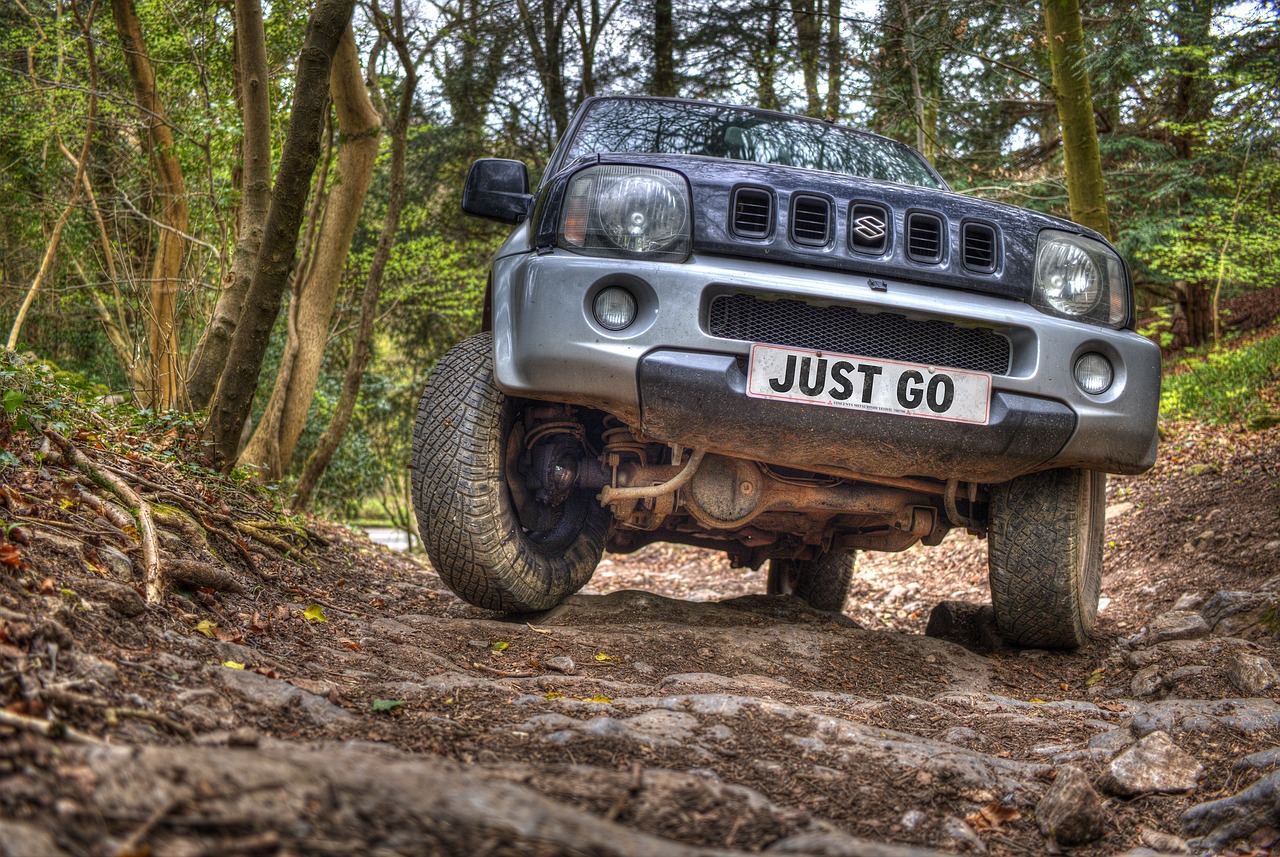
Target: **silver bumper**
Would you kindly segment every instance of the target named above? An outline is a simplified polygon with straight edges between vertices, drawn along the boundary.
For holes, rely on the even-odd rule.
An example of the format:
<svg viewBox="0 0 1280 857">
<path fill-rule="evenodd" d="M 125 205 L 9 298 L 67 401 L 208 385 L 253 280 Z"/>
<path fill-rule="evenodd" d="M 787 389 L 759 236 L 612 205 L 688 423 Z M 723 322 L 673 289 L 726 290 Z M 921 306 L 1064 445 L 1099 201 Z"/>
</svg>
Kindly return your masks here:
<svg viewBox="0 0 1280 857">
<path fill-rule="evenodd" d="M 684 264 L 643 263 L 587 258 L 559 252 L 507 256 L 494 261 L 493 326 L 497 384 L 508 394 L 596 407 L 639 425 L 655 439 L 709 447 L 714 451 L 823 471 L 996 482 L 1051 467 L 1078 467 L 1117 473 L 1140 473 L 1154 464 L 1160 376 L 1159 348 L 1140 335 L 1055 318 L 1017 301 L 916 284 L 878 280 L 874 291 L 868 277 L 809 270 L 749 260 L 697 257 Z M 713 337 L 705 331 L 704 316 L 710 296 L 734 289 L 997 329 L 1012 342 L 1011 370 L 993 377 L 992 398 L 1002 416 L 988 426 L 943 424 L 935 420 L 748 399 L 740 375 L 752 343 Z M 590 302 L 601 289 L 611 285 L 627 286 L 639 303 L 639 319 L 625 331 L 609 331 L 594 322 Z M 1107 392 L 1094 396 L 1080 391 L 1071 374 L 1075 358 L 1093 350 L 1108 357 L 1116 373 Z"/>
</svg>

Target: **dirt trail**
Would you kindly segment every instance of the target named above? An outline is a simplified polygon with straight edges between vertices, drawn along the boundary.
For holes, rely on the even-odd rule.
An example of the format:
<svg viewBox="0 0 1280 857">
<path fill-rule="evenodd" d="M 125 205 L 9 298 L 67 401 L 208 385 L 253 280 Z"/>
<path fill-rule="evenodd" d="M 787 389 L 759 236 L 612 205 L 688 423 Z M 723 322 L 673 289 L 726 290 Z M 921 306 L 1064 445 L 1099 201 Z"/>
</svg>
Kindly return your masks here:
<svg viewBox="0 0 1280 857">
<path fill-rule="evenodd" d="M 979 540 L 955 535 L 939 548 L 862 559 L 847 616 L 818 613 L 793 598 L 763 596 L 763 574 L 734 570 L 712 553 L 661 546 L 607 560 L 586 592 L 548 613 L 504 619 L 460 603 L 425 565 L 328 526 L 282 545 L 246 538 L 235 549 L 212 537 L 206 555 L 169 509 L 161 517 L 166 556 L 230 568 L 235 579 L 178 585 L 158 607 L 142 605 L 138 555 L 102 521 L 69 502 L 52 465 L 7 472 L 0 514 L 21 526 L 0 574 L 0 852 L 16 855 L 429 854 L 1037 854 L 1084 837 L 1072 854 L 1114 854 L 1141 847 L 1160 852 L 1266 853 L 1280 837 L 1273 795 L 1280 770 L 1276 619 L 1280 587 L 1280 429 L 1249 433 L 1174 426 L 1152 475 L 1111 481 L 1105 606 L 1096 640 L 1074 655 L 1007 649 L 983 622 L 985 552 Z M 210 500 L 214 493 L 143 460 L 114 464 Z M 923 635 L 931 613 L 949 601 L 933 622 L 953 639 Z"/>
</svg>

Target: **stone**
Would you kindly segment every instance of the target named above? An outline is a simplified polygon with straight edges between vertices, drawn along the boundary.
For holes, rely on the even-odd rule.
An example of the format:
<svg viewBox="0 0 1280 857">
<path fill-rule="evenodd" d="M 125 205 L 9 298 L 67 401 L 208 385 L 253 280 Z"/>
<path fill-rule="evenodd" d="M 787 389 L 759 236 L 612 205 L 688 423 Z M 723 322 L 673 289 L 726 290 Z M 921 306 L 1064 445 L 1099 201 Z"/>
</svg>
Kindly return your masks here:
<svg viewBox="0 0 1280 857">
<path fill-rule="evenodd" d="M 35 825 L 19 821 L 0 820 L 0 857 L 59 857 L 68 853 L 58 847 L 52 835 Z"/>
<path fill-rule="evenodd" d="M 136 576 L 135 569 L 132 561 L 127 555 L 113 547 L 106 545 L 98 545 L 96 549 L 98 558 L 111 572 L 114 577 L 121 580 L 133 580 Z"/>
<path fill-rule="evenodd" d="M 1165 731 L 1155 731 L 1140 740 L 1132 747 L 1119 755 L 1107 766 L 1101 783 L 1108 792 L 1127 797 L 1155 793 L 1177 793 L 1190 791 L 1196 788 L 1204 769 L 1195 759 L 1177 747 Z"/>
<path fill-rule="evenodd" d="M 546 666 L 550 669 L 568 675 L 573 674 L 576 667 L 575 663 L 572 658 L 565 656 L 558 656 L 546 660 Z"/>
<path fill-rule="evenodd" d="M 1132 695 L 1139 698 L 1152 695 L 1162 688 L 1163 682 L 1158 665 L 1154 664 L 1142 668 L 1136 672 L 1131 681 L 1130 688 Z"/>
<path fill-rule="evenodd" d="M 1140 828 L 1139 839 L 1143 844 L 1156 852 L 1164 854 L 1188 854 L 1190 849 L 1186 841 L 1175 835 L 1164 832 L 1144 825 Z"/>
<path fill-rule="evenodd" d="M 1062 845 L 1079 845 L 1095 841 L 1105 834 L 1106 816 L 1101 800 L 1084 771 L 1075 765 L 1068 765 L 1059 769 L 1053 783 L 1036 806 L 1036 820 L 1042 834 Z"/>
<path fill-rule="evenodd" d="M 79 587 L 84 594 L 87 600 L 101 604 L 121 616 L 131 618 L 142 614 L 147 608 L 144 598 L 130 586 L 110 580 L 95 580 L 80 582 Z"/>
<path fill-rule="evenodd" d="M 1197 639 L 1208 635 L 1211 629 L 1203 616 L 1197 612 L 1182 610 L 1175 610 L 1160 615 L 1149 625 L 1144 641 L 1147 645 L 1173 640 Z"/>
<path fill-rule="evenodd" d="M 1280 629 L 1280 602 L 1275 595 L 1262 592 L 1223 590 L 1212 595 L 1201 608 L 1200 612 L 1206 623 L 1216 635 L 1249 638 L 1272 636 Z"/>
<path fill-rule="evenodd" d="M 1002 647 L 1003 642 L 996 628 L 995 615 L 992 606 L 956 601 L 943 601 L 932 609 L 926 628 L 926 636 L 949 641 L 980 652 L 988 652 Z"/>
<path fill-rule="evenodd" d="M 1234 652 L 1228 657 L 1226 666 L 1227 676 L 1234 687 L 1246 696 L 1259 696 L 1280 683 L 1280 675 L 1270 661 L 1260 656 L 1242 652 Z"/>
<path fill-rule="evenodd" d="M 1205 600 L 1204 596 L 1199 593 L 1183 593 L 1177 600 L 1171 609 L 1175 611 L 1182 611 L 1199 610 Z"/>
<path fill-rule="evenodd" d="M 353 715 L 322 697 L 305 691 L 285 681 L 274 679 L 246 670 L 232 669 L 218 666 L 208 668 L 206 672 L 225 688 L 265 707 L 283 711 L 295 710 L 316 724 L 324 726 L 349 724 L 355 719 Z"/>
</svg>

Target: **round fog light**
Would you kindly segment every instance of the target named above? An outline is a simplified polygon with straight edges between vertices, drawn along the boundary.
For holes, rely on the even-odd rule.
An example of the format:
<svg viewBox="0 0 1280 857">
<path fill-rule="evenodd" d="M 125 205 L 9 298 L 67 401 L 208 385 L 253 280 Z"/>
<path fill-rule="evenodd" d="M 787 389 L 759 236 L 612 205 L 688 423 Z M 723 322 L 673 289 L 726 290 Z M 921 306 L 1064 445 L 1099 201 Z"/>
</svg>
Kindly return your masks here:
<svg viewBox="0 0 1280 857">
<path fill-rule="evenodd" d="M 1096 395 L 1105 392 L 1111 386 L 1113 379 L 1113 369 L 1110 363 L 1103 355 L 1091 352 L 1081 356 L 1076 362 L 1074 369 L 1075 380 L 1081 389 L 1088 394 Z"/>
<path fill-rule="evenodd" d="M 618 287 L 610 287 L 602 290 L 595 298 L 593 304 L 593 313 L 596 320 L 603 328 L 616 331 L 624 329 L 634 322 L 637 312 L 637 304 L 635 298 L 625 289 Z"/>
</svg>

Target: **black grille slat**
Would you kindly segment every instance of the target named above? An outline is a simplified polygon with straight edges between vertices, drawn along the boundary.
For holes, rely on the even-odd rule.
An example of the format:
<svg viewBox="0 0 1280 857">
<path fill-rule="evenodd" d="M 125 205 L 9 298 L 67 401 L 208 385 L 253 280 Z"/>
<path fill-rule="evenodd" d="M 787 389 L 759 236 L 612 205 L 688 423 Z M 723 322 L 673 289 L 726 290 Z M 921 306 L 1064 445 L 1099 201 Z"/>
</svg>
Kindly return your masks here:
<svg viewBox="0 0 1280 857">
<path fill-rule="evenodd" d="M 773 204 L 772 195 L 767 191 L 751 188 L 740 188 L 734 193 L 732 224 L 732 231 L 740 237 L 753 238 L 767 238 L 772 231 L 773 215 Z"/>
<path fill-rule="evenodd" d="M 799 196 L 793 201 L 791 221 L 791 236 L 796 243 L 808 246 L 825 246 L 830 242 L 831 226 L 831 205 L 826 199 L 808 196 Z"/>
<path fill-rule="evenodd" d="M 996 233 L 993 227 L 982 223 L 965 223 L 962 229 L 962 254 L 965 267 L 976 272 L 989 273 L 995 270 L 998 260 L 998 246 Z"/>
<path fill-rule="evenodd" d="M 1004 375 L 1009 371 L 1011 348 L 1008 338 L 989 329 L 960 327 L 944 321 L 911 319 L 894 313 L 868 313 L 849 306 L 815 306 L 791 299 L 765 299 L 746 294 L 715 296 L 708 313 L 708 333 L 716 337 L 861 356 Z"/>
<path fill-rule="evenodd" d="M 916 212 L 908 215 L 906 226 L 906 244 L 907 256 L 914 261 L 932 264 L 942 262 L 945 249 L 945 235 L 941 219 L 933 215 Z"/>
</svg>

